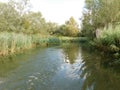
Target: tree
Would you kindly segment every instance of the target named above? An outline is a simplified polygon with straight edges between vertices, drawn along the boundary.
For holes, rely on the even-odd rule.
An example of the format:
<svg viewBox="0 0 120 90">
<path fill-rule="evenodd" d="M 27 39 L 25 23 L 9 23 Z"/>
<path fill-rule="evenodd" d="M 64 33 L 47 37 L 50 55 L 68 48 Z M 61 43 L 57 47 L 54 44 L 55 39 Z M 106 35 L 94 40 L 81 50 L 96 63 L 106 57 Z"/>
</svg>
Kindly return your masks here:
<svg viewBox="0 0 120 90">
<path fill-rule="evenodd" d="M 20 17 L 18 13 L 11 5 L 4 3 L 0 3 L 0 21 L 1 19 L 0 24 L 0 30 L 3 31 L 13 31 L 17 30 L 19 26 L 18 22 L 19 18 Z"/>
<path fill-rule="evenodd" d="M 78 27 L 78 24 L 77 23 L 73 17 L 69 17 L 71 18 L 69 20 L 64 23 L 66 24 L 61 25 L 57 32 L 58 33 L 65 36 L 79 36 L 77 35 L 81 32 L 80 31 Z"/>
<path fill-rule="evenodd" d="M 95 38 L 94 37 L 95 31 L 95 27 L 93 25 L 91 21 L 91 18 L 90 13 L 83 13 L 82 26 L 81 34 L 82 32 L 81 36 L 85 36 L 90 38 L 91 39 Z"/>
<path fill-rule="evenodd" d="M 94 26 L 94 27 L 98 28 L 96 27 L 101 27 L 108 26 L 109 23 L 114 24 L 115 24 L 115 23 L 120 21 L 120 0 L 89 0 L 90 1 L 92 1 L 88 3 L 88 1 L 88 0 L 85 1 L 87 2 L 86 5 L 88 7 L 89 5 L 89 8 L 87 8 L 89 11 L 91 11 L 91 15 L 90 13 L 91 17 L 92 23 Z"/>
<path fill-rule="evenodd" d="M 23 26 L 25 31 L 23 32 L 32 33 L 44 33 L 44 34 L 48 32 L 46 32 L 47 30 L 47 25 L 45 19 L 43 18 L 41 13 L 39 12 L 29 12 L 28 14 L 24 14 L 23 19 L 23 23 L 22 24 Z"/>
<path fill-rule="evenodd" d="M 71 16 L 68 22 L 67 20 L 65 24 L 66 26 L 66 32 L 68 33 L 65 33 L 69 36 L 77 36 L 79 31 L 78 25 L 74 18 L 72 17 Z"/>
<path fill-rule="evenodd" d="M 30 0 L 18 0 L 20 1 L 14 0 L 9 0 L 9 2 L 7 3 L 0 3 L 0 20 L 1 18 L 0 25 L 0 30 L 3 31 L 10 31 L 19 32 L 23 31 L 24 28 L 22 26 L 23 20 L 22 22 L 23 18 L 22 20 L 24 14 L 29 12 L 28 11 L 26 8 L 28 7 L 28 1 Z"/>
<path fill-rule="evenodd" d="M 47 24 L 47 32 L 52 35 L 55 34 L 55 33 L 58 29 L 58 24 L 56 23 L 50 22 L 45 23 Z"/>
<path fill-rule="evenodd" d="M 20 15 L 22 16 L 23 15 L 30 12 L 31 6 L 32 6 L 30 2 L 30 0 L 9 0 L 8 4 L 12 6 L 19 14 Z"/>
<path fill-rule="evenodd" d="M 94 31 L 98 28 L 101 28 L 108 27 L 109 23 L 110 24 L 114 26 L 116 25 L 116 23 L 120 21 L 120 0 L 86 0 L 86 6 L 83 16 L 83 21 L 82 19 L 83 23 L 82 21 L 83 30 L 85 30 L 89 32 L 89 27 L 91 31 L 91 27 L 93 29 L 92 32 L 96 32 Z"/>
</svg>

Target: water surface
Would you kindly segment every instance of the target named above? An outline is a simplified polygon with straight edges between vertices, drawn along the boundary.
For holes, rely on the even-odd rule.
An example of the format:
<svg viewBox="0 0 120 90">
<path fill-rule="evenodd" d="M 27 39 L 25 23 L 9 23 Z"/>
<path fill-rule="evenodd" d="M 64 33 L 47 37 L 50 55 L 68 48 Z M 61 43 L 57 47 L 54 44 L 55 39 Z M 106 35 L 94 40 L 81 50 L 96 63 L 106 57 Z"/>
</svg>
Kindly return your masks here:
<svg viewBox="0 0 120 90">
<path fill-rule="evenodd" d="M 54 47 L 40 48 L 35 49 L 26 51 L 25 53 L 1 59 L 0 62 L 0 90 L 119 90 L 120 88 L 120 71 L 118 68 L 114 69 L 113 67 L 107 67 L 101 62 L 105 59 L 110 59 L 102 57 L 99 53 L 97 53 L 93 50 L 87 50 L 87 48 L 77 44 L 66 44 L 64 45 Z"/>
</svg>

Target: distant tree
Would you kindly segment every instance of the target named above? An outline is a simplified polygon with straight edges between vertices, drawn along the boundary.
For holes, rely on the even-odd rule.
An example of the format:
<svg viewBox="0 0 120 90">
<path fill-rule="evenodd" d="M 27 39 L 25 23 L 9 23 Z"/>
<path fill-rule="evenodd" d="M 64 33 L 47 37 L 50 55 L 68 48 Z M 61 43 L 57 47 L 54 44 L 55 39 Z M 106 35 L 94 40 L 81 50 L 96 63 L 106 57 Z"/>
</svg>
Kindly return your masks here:
<svg viewBox="0 0 120 90">
<path fill-rule="evenodd" d="M 67 21 L 65 22 L 66 28 L 66 35 L 71 36 L 77 36 L 79 32 L 78 24 L 77 23 L 73 17 L 70 17 L 69 21 Z"/>
<path fill-rule="evenodd" d="M 61 34 L 59 35 L 68 36 L 78 36 L 78 35 L 80 32 L 80 30 L 77 23 L 73 17 L 69 17 L 71 18 L 69 20 L 64 23 L 66 24 L 61 25 L 57 31 L 57 33 Z"/>
<path fill-rule="evenodd" d="M 55 34 L 55 33 L 58 29 L 58 24 L 56 23 L 51 22 L 47 22 L 47 32 L 52 35 Z"/>
<path fill-rule="evenodd" d="M 31 12 L 29 13 L 24 15 L 23 18 L 23 23 L 22 24 L 24 28 L 26 31 L 24 32 L 31 33 L 47 33 L 46 30 L 47 32 L 46 28 L 47 28 L 46 24 L 47 26 L 45 19 L 43 18 L 41 13 L 39 12 Z"/>
</svg>

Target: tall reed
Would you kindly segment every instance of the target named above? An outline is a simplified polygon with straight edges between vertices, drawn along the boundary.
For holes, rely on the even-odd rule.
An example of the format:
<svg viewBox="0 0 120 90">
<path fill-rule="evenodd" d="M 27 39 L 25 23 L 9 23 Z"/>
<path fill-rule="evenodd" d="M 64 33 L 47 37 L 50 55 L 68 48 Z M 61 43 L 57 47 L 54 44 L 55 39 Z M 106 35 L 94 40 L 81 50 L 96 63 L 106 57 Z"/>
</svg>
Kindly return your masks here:
<svg viewBox="0 0 120 90">
<path fill-rule="evenodd" d="M 2 32 L 0 34 L 0 55 L 6 55 L 10 53 L 14 53 L 15 52 L 23 49 L 27 49 L 32 47 L 32 37 L 24 34 L 22 33 L 18 34 L 14 33 Z"/>
<path fill-rule="evenodd" d="M 95 40 L 96 44 L 96 46 L 101 47 L 99 48 L 103 49 L 109 53 L 109 52 L 113 52 L 117 53 L 115 52 L 119 53 L 120 49 L 120 25 L 117 26 L 113 28 L 112 26 L 107 27 L 109 28 L 104 28 L 102 32 L 101 33 L 100 37 Z"/>
<path fill-rule="evenodd" d="M 56 45 L 63 43 L 74 42 L 78 42 L 86 40 L 79 37 L 77 38 L 67 37 L 63 37 L 51 36 L 45 35 L 35 34 L 29 35 L 21 33 L 7 32 L 1 32 L 0 35 L 0 55 L 4 55 L 2 56 L 6 55 L 11 54 L 15 52 L 25 50 L 23 49 L 28 49 L 33 47 L 45 45 L 45 46 L 48 45 L 46 46 L 50 45 L 54 45 L 58 44 Z"/>
</svg>

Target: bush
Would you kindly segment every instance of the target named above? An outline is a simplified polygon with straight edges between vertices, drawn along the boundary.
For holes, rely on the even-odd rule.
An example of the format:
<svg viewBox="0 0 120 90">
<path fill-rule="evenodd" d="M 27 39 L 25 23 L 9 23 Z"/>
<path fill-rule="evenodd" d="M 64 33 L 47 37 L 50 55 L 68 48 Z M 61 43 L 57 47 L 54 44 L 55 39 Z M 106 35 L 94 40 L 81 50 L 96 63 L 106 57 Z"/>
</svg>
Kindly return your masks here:
<svg viewBox="0 0 120 90">
<path fill-rule="evenodd" d="M 108 47 L 105 49 L 108 49 L 108 51 L 117 52 L 119 52 L 120 48 L 120 26 L 116 26 L 115 28 L 112 28 L 112 26 L 108 26 L 110 27 L 107 29 L 105 27 L 101 33 L 100 37 L 98 37 L 95 41 L 97 46 L 102 47 Z"/>
</svg>

